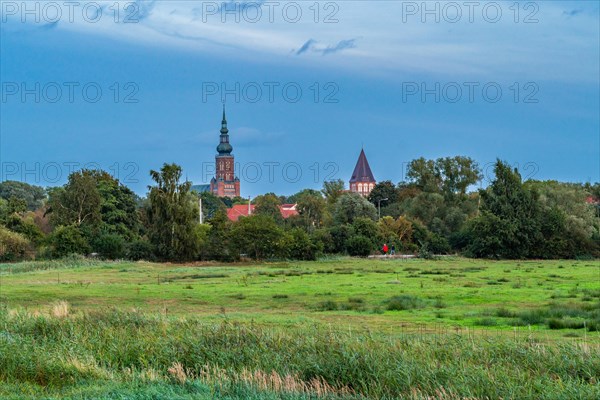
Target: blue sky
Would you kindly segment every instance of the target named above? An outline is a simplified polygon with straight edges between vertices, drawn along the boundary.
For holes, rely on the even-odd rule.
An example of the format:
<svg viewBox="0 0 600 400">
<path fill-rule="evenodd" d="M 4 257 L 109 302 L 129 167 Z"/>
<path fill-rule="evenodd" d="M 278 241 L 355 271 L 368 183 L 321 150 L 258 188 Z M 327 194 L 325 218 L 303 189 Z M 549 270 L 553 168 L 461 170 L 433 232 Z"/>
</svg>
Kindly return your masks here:
<svg viewBox="0 0 600 400">
<path fill-rule="evenodd" d="M 363 145 L 376 179 L 402 181 L 404 165 L 413 158 L 468 155 L 486 167 L 498 157 L 520 167 L 524 177 L 584 182 L 600 180 L 599 27 L 600 16 L 597 2 L 519 2 L 518 15 L 513 2 L 481 2 L 471 11 L 459 1 L 454 9 L 441 2 L 428 2 L 429 15 L 421 8 L 422 2 L 362 1 L 320 2 L 318 16 L 311 2 L 262 2 L 260 18 L 257 3 L 227 3 L 226 14 L 217 2 L 161 1 L 119 2 L 117 16 L 113 0 L 68 8 L 58 1 L 58 10 L 32 5 L 27 15 L 20 2 L 1 1 L 1 147 L 2 179 L 24 180 L 46 186 L 63 184 L 70 168 L 86 165 L 108 169 L 141 195 L 150 181 L 148 171 L 170 161 L 182 165 L 186 176 L 195 183 L 208 182 L 218 141 L 223 83 L 231 92 L 225 96 L 230 133 L 244 197 L 271 191 L 287 195 L 306 187 L 320 188 L 324 178 L 348 179 Z M 303 93 L 293 103 L 298 87 Z M 94 103 L 98 87 L 103 93 Z M 498 88 L 503 96 L 495 101 Z"/>
</svg>

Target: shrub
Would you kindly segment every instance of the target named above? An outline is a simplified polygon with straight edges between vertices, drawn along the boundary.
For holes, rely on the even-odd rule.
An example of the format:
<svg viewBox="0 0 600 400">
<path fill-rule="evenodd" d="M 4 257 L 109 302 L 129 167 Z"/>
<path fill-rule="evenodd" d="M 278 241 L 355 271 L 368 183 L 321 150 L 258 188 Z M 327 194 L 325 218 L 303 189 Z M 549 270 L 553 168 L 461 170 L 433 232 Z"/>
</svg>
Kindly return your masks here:
<svg viewBox="0 0 600 400">
<path fill-rule="evenodd" d="M 113 234 L 103 234 L 97 238 L 94 242 L 94 247 L 97 252 L 104 258 L 109 259 L 119 259 L 125 257 L 125 242 L 123 238 L 119 235 Z"/>
<path fill-rule="evenodd" d="M 23 235 L 13 232 L 1 226 L 0 227 L 0 261 L 16 261 L 24 258 L 29 247 L 30 243 Z"/>
<path fill-rule="evenodd" d="M 283 232 L 271 217 L 267 215 L 252 215 L 252 216 L 240 218 L 233 226 L 231 233 L 231 243 L 234 244 L 233 252 L 239 254 L 244 254 L 249 257 L 256 259 L 261 259 L 272 258 L 281 255 L 285 250 L 286 240 L 281 240 L 284 236 Z"/>
<path fill-rule="evenodd" d="M 308 234 L 303 230 L 299 228 L 293 228 L 289 233 L 288 255 L 293 259 L 304 260 L 316 260 L 317 251 L 317 247 L 310 238 Z"/>
<path fill-rule="evenodd" d="M 145 240 L 140 239 L 133 242 L 128 245 L 126 251 L 126 256 L 128 259 L 136 261 L 141 260 L 155 260 L 154 249 L 151 243 Z"/>
<path fill-rule="evenodd" d="M 50 241 L 53 247 L 52 254 L 55 257 L 63 257 L 72 254 L 80 254 L 84 255 L 89 253 L 91 249 L 89 244 L 77 227 L 73 225 L 61 226 L 56 229 L 51 236 Z"/>
<path fill-rule="evenodd" d="M 394 311 L 415 309 L 419 308 L 423 308 L 425 305 L 423 301 L 417 297 L 408 295 L 402 295 L 400 296 L 395 296 L 391 298 L 387 301 L 387 310 Z"/>
<path fill-rule="evenodd" d="M 548 327 L 553 330 L 558 329 L 582 329 L 585 325 L 583 320 L 566 319 L 550 318 L 547 322 Z"/>
<path fill-rule="evenodd" d="M 349 238 L 346 242 L 346 248 L 348 253 L 353 256 L 360 256 L 365 257 L 369 255 L 374 250 L 374 246 L 372 241 L 368 238 L 364 236 L 360 235 L 356 235 Z"/>
<path fill-rule="evenodd" d="M 335 301 L 329 300 L 318 303 L 316 308 L 320 311 L 334 311 L 338 310 L 338 305 Z"/>
</svg>

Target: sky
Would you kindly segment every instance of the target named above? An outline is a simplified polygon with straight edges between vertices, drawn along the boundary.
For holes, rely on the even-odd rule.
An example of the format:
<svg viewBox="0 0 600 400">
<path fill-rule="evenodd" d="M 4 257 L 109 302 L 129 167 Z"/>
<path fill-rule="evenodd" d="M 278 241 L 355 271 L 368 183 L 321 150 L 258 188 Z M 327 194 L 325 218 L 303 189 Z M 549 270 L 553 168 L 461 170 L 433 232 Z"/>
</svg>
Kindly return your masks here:
<svg viewBox="0 0 600 400">
<path fill-rule="evenodd" d="M 493 178 L 492 163 L 499 158 L 518 168 L 524 178 L 594 183 L 600 180 L 600 13 L 597 1 L 479 2 L 413 1 L 257 1 L 253 2 L 169 1 L 26 2 L 1 0 L 0 5 L 0 180 L 19 180 L 43 186 L 57 186 L 66 182 L 69 172 L 84 167 L 105 169 L 142 196 L 152 182 L 148 173 L 167 162 L 182 165 L 185 177 L 195 184 L 208 183 L 212 176 L 224 101 L 243 197 L 269 192 L 288 195 L 305 188 L 321 188 L 323 181 L 339 178 L 347 182 L 363 147 L 377 181 L 404 181 L 407 162 L 413 159 L 466 155 L 478 161 L 484 172 L 483 187 Z"/>
</svg>

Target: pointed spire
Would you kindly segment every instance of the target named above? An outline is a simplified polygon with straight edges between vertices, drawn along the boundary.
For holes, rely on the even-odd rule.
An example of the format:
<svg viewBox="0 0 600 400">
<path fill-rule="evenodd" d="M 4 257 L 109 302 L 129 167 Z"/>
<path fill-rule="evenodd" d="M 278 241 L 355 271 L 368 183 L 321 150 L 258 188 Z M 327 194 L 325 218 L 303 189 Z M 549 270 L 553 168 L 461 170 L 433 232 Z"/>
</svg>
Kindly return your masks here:
<svg viewBox="0 0 600 400">
<path fill-rule="evenodd" d="M 220 131 L 222 135 L 227 135 L 228 133 L 227 123 L 225 111 L 225 103 L 223 100 L 223 110 L 222 123 L 222 127 Z"/>
<path fill-rule="evenodd" d="M 361 151 L 356 165 L 354 171 L 350 180 L 351 183 L 356 182 L 370 182 L 375 183 L 376 181 L 373 175 L 368 162 L 363 148 Z"/>
<path fill-rule="evenodd" d="M 220 142 L 217 148 L 218 153 L 221 155 L 230 155 L 233 149 L 229 142 L 229 138 L 226 118 L 225 111 L 225 104 L 223 101 L 223 109 L 222 126 L 220 132 Z"/>
</svg>

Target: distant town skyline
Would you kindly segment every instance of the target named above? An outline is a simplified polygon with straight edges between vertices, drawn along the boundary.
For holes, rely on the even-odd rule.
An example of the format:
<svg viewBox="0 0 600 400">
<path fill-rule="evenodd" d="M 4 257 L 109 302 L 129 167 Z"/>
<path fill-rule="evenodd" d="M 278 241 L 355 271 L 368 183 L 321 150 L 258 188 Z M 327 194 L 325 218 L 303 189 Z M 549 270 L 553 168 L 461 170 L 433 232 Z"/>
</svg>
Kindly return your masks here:
<svg viewBox="0 0 600 400">
<path fill-rule="evenodd" d="M 476 8 L 469 22 L 469 10 L 461 10 L 463 18 L 453 23 L 453 14 L 440 3 L 431 16 L 419 8 L 420 2 L 376 2 L 390 8 L 383 19 L 372 2 L 339 2 L 332 9 L 319 2 L 319 13 L 300 1 L 301 17 L 294 23 L 291 6 L 282 15 L 277 7 L 270 21 L 265 7 L 261 19 L 253 23 L 251 2 L 229 2 L 232 10 L 213 9 L 213 2 L 139 1 L 118 3 L 123 8 L 118 16 L 111 8 L 114 2 L 98 2 L 104 7 L 93 16 L 90 8 L 85 18 L 77 8 L 72 23 L 65 9 L 58 20 L 41 7 L 38 23 L 12 2 L 2 2 L 0 66 L 2 89 L 0 128 L 1 180 L 22 180 L 47 187 L 65 183 L 69 170 L 87 165 L 108 170 L 142 196 L 151 182 L 148 171 L 172 162 L 182 165 L 185 176 L 196 184 L 210 183 L 223 99 L 226 103 L 230 135 L 244 198 L 268 192 L 291 194 L 305 188 L 321 188 L 323 179 L 341 179 L 347 184 L 363 145 L 377 181 L 404 179 L 403 168 L 411 159 L 466 155 L 486 169 L 497 157 L 519 167 L 524 177 L 584 182 L 600 180 L 599 7 L 596 2 L 538 2 L 533 10 L 519 2 L 518 13 L 511 2 L 497 2 L 502 15 L 495 23 L 491 9 Z M 134 23 L 126 23 L 127 11 Z"/>
</svg>

